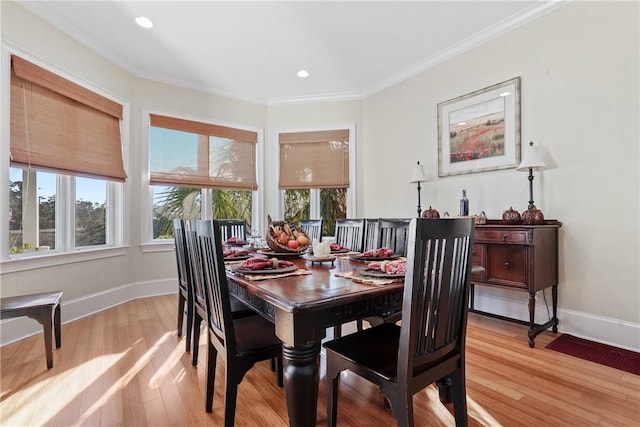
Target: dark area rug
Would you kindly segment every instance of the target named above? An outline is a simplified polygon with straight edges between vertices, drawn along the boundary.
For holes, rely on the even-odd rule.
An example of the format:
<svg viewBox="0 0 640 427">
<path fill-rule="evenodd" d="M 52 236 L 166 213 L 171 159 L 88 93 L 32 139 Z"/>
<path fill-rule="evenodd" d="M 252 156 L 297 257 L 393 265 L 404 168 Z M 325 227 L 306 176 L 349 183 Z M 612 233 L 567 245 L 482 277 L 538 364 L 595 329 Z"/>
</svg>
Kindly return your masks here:
<svg viewBox="0 0 640 427">
<path fill-rule="evenodd" d="M 636 375 L 640 375 L 640 353 L 575 337 L 568 334 L 562 334 L 557 338 L 546 346 L 546 348 L 562 353 L 625 371 Z"/>
</svg>

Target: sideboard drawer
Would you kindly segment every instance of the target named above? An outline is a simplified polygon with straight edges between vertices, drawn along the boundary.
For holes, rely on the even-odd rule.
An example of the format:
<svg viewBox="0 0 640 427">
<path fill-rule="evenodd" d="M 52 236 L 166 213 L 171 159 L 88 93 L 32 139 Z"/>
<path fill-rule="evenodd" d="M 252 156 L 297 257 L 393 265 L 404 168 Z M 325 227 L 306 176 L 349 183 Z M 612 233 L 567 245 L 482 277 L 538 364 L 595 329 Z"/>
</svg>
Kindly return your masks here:
<svg viewBox="0 0 640 427">
<path fill-rule="evenodd" d="M 527 289 L 527 282 L 526 278 L 527 246 L 517 246 L 493 244 L 486 246 L 486 281 L 490 283 L 506 286 Z"/>
<path fill-rule="evenodd" d="M 475 241 L 478 242 L 500 243 L 513 244 L 530 244 L 528 230 L 516 230 L 494 229 L 475 229 Z"/>
</svg>

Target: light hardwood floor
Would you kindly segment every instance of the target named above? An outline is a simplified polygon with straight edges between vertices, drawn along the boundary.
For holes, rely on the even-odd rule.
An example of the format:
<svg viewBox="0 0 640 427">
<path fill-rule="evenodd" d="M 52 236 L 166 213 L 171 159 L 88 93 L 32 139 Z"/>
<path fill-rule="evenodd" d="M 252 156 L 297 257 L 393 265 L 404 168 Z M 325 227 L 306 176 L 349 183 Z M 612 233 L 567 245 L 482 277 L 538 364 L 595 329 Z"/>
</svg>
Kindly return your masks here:
<svg viewBox="0 0 640 427">
<path fill-rule="evenodd" d="M 202 332 L 200 362 L 196 368 L 190 365 L 190 355 L 184 352 L 184 338 L 178 339 L 175 331 L 176 295 L 171 295 L 137 300 L 62 326 L 62 348 L 54 351 L 54 369 L 46 370 L 42 334 L 0 348 L 0 426 L 7 426 L 188 426 L 222 425 L 221 413 L 223 362 L 219 363 L 213 414 L 204 411 L 204 380 L 206 353 L 206 334 Z M 470 314 L 467 343 L 467 389 L 470 426 L 640 426 L 640 377 L 545 349 L 545 345 L 554 339 L 554 334 L 546 332 L 537 337 L 535 349 L 528 348 L 525 326 Z M 266 362 L 258 365 L 248 373 L 239 387 L 236 426 L 288 426 L 284 394 L 276 385 L 274 376 Z M 381 395 L 375 387 L 354 375 L 344 374 L 339 399 L 338 425 L 343 426 L 394 426 L 395 421 L 391 413 L 383 408 Z M 417 426 L 454 426 L 451 406 L 439 403 L 436 389 L 432 386 L 413 397 Z M 318 409 L 318 426 L 326 425 L 324 372 L 321 373 Z"/>
</svg>

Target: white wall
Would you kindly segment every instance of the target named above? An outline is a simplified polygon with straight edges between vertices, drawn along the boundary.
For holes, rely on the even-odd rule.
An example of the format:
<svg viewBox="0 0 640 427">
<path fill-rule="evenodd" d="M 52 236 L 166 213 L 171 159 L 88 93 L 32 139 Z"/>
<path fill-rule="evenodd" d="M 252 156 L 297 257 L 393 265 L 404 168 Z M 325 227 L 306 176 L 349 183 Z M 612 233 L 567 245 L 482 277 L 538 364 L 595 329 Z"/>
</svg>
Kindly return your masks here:
<svg viewBox="0 0 640 427">
<path fill-rule="evenodd" d="M 550 168 L 536 174 L 534 200 L 547 217 L 564 222 L 560 232 L 560 330 L 640 350 L 639 197 L 639 43 L 637 2 L 573 2 L 510 33 L 463 54 L 362 101 L 354 101 L 266 107 L 137 79 L 11 2 L 1 2 L 2 40 L 130 102 L 127 210 L 130 246 L 126 256 L 0 275 L 0 292 L 7 295 L 59 288 L 65 290 L 63 321 L 131 298 L 175 289 L 175 262 L 171 247 L 166 245 L 156 252 L 142 246 L 143 178 L 139 172 L 142 145 L 141 112 L 143 108 L 165 109 L 169 112 L 245 124 L 265 129 L 265 156 L 266 213 L 274 210 L 277 176 L 269 167 L 275 160 L 278 130 L 287 129 L 318 128 L 340 124 L 355 124 L 357 137 L 358 216 L 414 216 L 416 207 L 416 187 L 408 183 L 415 160 L 425 163 L 431 180 L 424 185 L 421 205 L 456 214 L 461 190 L 467 188 L 472 214 L 484 210 L 490 218 L 497 218 L 510 206 L 523 211 L 528 199 L 527 175 L 511 170 L 438 178 L 436 104 L 517 76 L 522 78 L 522 143 L 532 140 L 540 147 Z M 526 295 L 484 288 L 478 302 L 496 311 L 526 317 Z M 9 320 L 0 329 L 2 344 L 39 329 Z"/>
<path fill-rule="evenodd" d="M 522 144 L 532 141 L 541 148 L 549 168 L 534 175 L 534 201 L 547 217 L 564 222 L 560 232 L 560 269 L 559 302 L 561 313 L 561 329 L 607 341 L 623 340 L 628 347 L 640 348 L 639 207 L 639 27 L 637 2 L 573 2 L 510 33 L 463 54 L 365 100 L 364 105 L 364 167 L 360 190 L 364 199 L 364 213 L 394 216 L 412 216 L 416 205 L 416 187 L 407 183 L 416 157 L 425 164 L 431 180 L 424 185 L 422 206 L 457 214 L 462 189 L 467 189 L 471 213 L 486 212 L 489 218 L 500 218 L 502 212 L 511 206 L 520 211 L 526 209 L 528 197 L 527 174 L 508 170 L 438 178 L 437 103 L 519 76 L 521 80 Z M 516 299 L 525 297 L 484 288 L 483 294 Z M 613 330 L 627 330 L 618 337 Z"/>
</svg>

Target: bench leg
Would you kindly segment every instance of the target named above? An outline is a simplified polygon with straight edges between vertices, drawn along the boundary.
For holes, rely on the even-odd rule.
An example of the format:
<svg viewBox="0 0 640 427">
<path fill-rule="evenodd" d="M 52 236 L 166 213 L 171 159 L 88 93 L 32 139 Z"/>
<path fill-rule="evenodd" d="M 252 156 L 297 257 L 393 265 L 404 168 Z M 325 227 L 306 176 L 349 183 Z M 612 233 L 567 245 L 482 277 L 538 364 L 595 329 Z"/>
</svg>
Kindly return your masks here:
<svg viewBox="0 0 640 427">
<path fill-rule="evenodd" d="M 56 348 L 60 348 L 61 346 L 61 311 L 59 303 L 55 308 L 54 317 L 54 327 L 56 344 Z"/>
<path fill-rule="evenodd" d="M 44 309 L 39 321 L 42 323 L 44 331 L 45 348 L 47 368 L 50 369 L 53 367 L 53 342 L 52 344 L 54 312 L 56 311 L 54 309 L 52 313 L 52 310 L 48 307 Z"/>
</svg>

